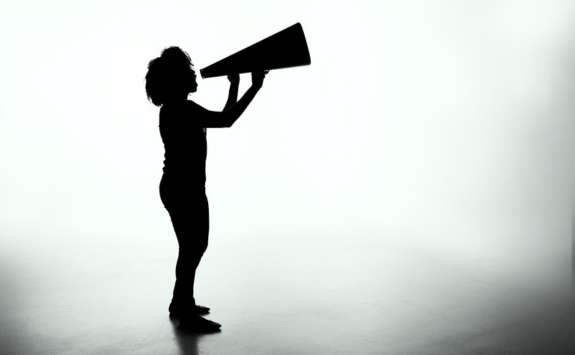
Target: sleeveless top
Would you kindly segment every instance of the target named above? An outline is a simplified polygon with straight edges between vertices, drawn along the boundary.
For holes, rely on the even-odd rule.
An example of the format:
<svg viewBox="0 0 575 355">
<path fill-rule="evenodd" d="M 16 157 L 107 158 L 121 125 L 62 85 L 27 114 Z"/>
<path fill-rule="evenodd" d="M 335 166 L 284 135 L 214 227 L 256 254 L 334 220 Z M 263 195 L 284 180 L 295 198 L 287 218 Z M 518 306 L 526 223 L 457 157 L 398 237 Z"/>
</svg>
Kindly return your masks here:
<svg viewBox="0 0 575 355">
<path fill-rule="evenodd" d="M 205 109 L 191 101 L 185 101 L 181 102 L 164 104 L 160 110 L 159 128 L 165 151 L 163 172 L 165 177 L 170 181 L 182 183 L 189 186 L 202 187 L 205 185 L 206 177 L 205 168 L 207 152 L 206 129 L 198 124 L 200 115 L 204 113 Z"/>
</svg>

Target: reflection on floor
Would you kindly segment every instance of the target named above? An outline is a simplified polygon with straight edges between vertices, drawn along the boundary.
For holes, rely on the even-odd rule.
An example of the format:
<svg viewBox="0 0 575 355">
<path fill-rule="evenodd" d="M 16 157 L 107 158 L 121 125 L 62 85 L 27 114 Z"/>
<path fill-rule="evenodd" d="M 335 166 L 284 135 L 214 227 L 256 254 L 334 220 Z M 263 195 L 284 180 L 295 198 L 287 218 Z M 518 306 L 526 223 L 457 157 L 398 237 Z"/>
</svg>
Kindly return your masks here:
<svg viewBox="0 0 575 355">
<path fill-rule="evenodd" d="M 534 274 L 538 268 L 530 268 L 524 280 L 517 272 L 502 272 L 502 265 L 488 259 L 470 260 L 468 264 L 456 264 L 403 244 L 387 236 L 328 243 L 311 243 L 309 238 L 267 240 L 245 237 L 243 243 L 214 239 L 201 267 L 198 283 L 198 301 L 213 308 L 210 317 L 224 325 L 220 334 L 197 336 L 179 333 L 168 319 L 167 307 L 173 280 L 174 244 L 158 245 L 159 239 L 145 239 L 136 245 L 121 241 L 73 239 L 55 246 L 45 241 L 32 250 L 16 247 L 0 257 L 0 330 L 1 354 L 276 354 L 381 354 L 430 355 L 571 353 L 575 348 L 569 334 L 573 324 L 566 291 L 556 287 L 568 281 L 568 267 L 564 276 L 554 270 Z"/>
</svg>

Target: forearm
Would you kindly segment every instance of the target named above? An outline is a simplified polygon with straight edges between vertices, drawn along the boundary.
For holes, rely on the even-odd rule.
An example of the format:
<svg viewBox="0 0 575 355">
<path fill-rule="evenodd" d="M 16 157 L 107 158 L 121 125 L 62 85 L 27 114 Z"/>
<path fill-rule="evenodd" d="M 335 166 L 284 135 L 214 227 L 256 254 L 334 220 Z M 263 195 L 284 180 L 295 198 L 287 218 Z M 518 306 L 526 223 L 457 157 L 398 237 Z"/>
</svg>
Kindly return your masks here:
<svg viewBox="0 0 575 355">
<path fill-rule="evenodd" d="M 225 105 L 223 109 L 224 112 L 229 111 L 237 101 L 238 91 L 239 84 L 237 83 L 232 83 L 231 82 L 229 91 L 228 98 Z"/>
<path fill-rule="evenodd" d="M 244 94 L 241 99 L 231 106 L 227 112 L 229 115 L 229 126 L 231 126 L 242 114 L 254 98 L 259 90 L 260 90 L 261 86 L 251 86 Z"/>
</svg>

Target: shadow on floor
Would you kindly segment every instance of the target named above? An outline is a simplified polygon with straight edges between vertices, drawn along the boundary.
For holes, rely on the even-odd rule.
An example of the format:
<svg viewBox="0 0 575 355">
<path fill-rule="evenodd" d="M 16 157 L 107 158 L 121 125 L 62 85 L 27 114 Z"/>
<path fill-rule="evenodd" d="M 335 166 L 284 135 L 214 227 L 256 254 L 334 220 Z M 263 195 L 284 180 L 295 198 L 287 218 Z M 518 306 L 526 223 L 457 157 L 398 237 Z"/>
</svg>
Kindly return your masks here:
<svg viewBox="0 0 575 355">
<path fill-rule="evenodd" d="M 179 330 L 178 330 L 175 322 L 172 322 L 173 333 L 179 350 L 180 355 L 200 355 L 199 346 L 200 338 L 212 336 L 217 336 L 217 334 L 196 334 Z"/>
<path fill-rule="evenodd" d="M 199 339 L 201 335 L 194 334 L 182 332 L 183 331 L 178 330 L 175 322 L 172 322 L 173 333 L 177 343 L 179 350 L 179 355 L 199 355 L 198 344 Z"/>
</svg>

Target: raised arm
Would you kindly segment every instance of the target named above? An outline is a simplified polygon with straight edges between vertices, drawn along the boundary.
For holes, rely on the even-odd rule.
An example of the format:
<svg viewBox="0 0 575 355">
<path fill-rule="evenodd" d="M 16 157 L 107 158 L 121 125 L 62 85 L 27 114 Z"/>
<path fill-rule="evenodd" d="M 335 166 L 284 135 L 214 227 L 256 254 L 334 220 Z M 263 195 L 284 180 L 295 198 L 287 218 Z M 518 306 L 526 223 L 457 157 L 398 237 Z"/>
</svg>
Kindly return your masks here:
<svg viewBox="0 0 575 355">
<path fill-rule="evenodd" d="M 236 103 L 237 89 L 231 79 L 230 92 L 227 103 L 222 112 L 213 111 L 202 109 L 202 114 L 198 115 L 199 124 L 204 127 L 213 128 L 230 127 L 242 114 L 262 87 L 266 72 L 254 72 L 252 75 L 252 85 Z"/>
<path fill-rule="evenodd" d="M 228 75 L 228 79 L 230 82 L 230 87 L 227 101 L 223 109 L 224 112 L 229 111 L 233 105 L 237 102 L 238 91 L 239 87 L 239 83 L 240 79 L 239 74 L 235 73 L 237 74 Z"/>
</svg>

